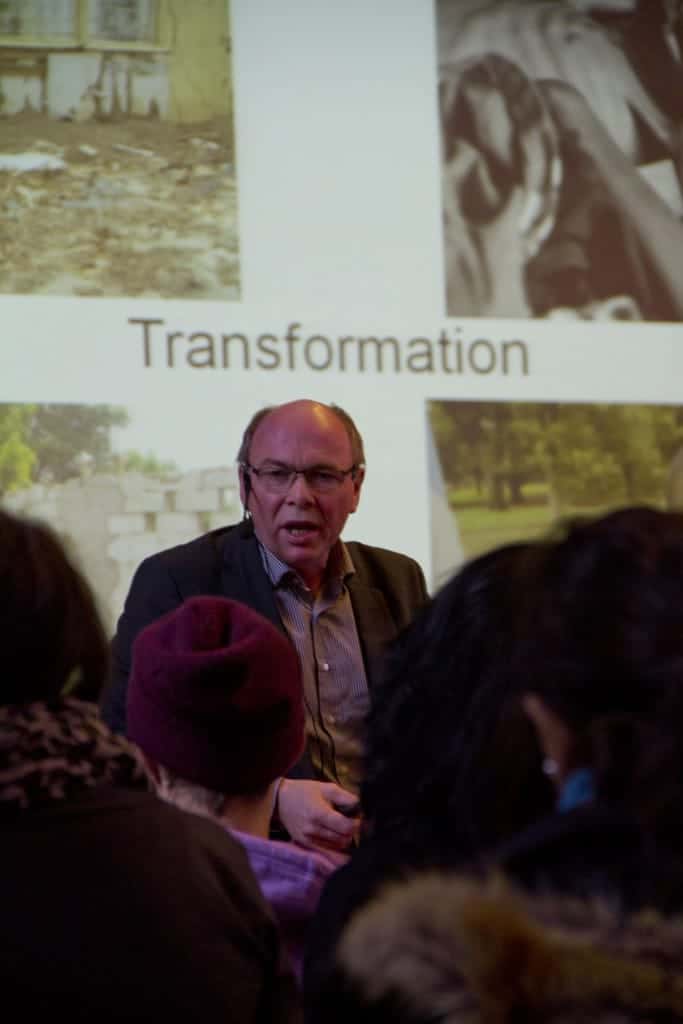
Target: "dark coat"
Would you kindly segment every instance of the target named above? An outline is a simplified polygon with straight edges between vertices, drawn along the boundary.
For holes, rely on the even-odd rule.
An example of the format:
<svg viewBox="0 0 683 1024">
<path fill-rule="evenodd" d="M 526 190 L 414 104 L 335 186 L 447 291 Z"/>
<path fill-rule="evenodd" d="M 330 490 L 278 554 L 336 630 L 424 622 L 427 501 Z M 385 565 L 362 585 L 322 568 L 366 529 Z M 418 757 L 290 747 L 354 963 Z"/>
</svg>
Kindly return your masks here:
<svg viewBox="0 0 683 1024">
<path fill-rule="evenodd" d="M 626 808 L 611 808 L 598 803 L 583 805 L 565 813 L 557 813 L 536 823 L 500 846 L 491 858 L 491 863 L 524 888 L 533 891 L 552 891 L 582 899 L 600 897 L 617 903 L 620 907 L 636 911 L 644 907 L 654 907 L 667 914 L 683 911 L 683 841 L 676 823 L 672 822 L 667 835 L 660 834 L 653 828 L 644 828 Z"/>
<path fill-rule="evenodd" d="M 386 888 L 353 917 L 340 942 L 334 969 L 310 1010 L 311 1024 L 485 1024 L 523 1021 L 562 1024 L 629 1024 L 673 1024 L 683 1018 L 683 928 L 680 918 L 670 920 L 653 912 L 630 917 L 612 903 L 593 898 L 582 901 L 554 893 L 533 896 L 513 889 L 499 877 L 480 882 L 458 875 L 428 873 Z"/>
<path fill-rule="evenodd" d="M 44 1021 L 53 1017 L 74 1021 L 242 1021 L 246 1022 L 299 1021 L 299 1007 L 294 982 L 284 969 L 277 926 L 266 907 L 242 849 L 215 824 L 165 804 L 152 794 L 112 788 L 95 790 L 38 810 L 28 810 L 4 827 L 0 899 L 3 917 L 3 937 L 0 941 L 0 981 L 6 1006 L 13 1006 L 22 1021 Z"/>
<path fill-rule="evenodd" d="M 113 730 L 125 733 L 126 693 L 131 663 L 131 648 L 136 635 L 148 624 L 176 607 L 189 597 L 199 595 L 219 595 L 243 602 L 262 614 L 284 632 L 273 589 L 265 571 L 251 521 L 207 533 L 188 543 L 165 550 L 144 560 L 134 576 L 112 646 L 112 676 L 102 702 L 103 718 Z M 387 645 L 411 620 L 417 609 L 428 597 L 422 571 L 415 561 L 398 553 L 350 541 L 347 546 L 356 570 L 348 585 L 369 686 L 377 676 L 379 661 Z M 302 767 L 300 774 L 311 774 Z"/>
<path fill-rule="evenodd" d="M 258 1024 L 299 1021 L 300 1007 L 293 976 L 284 964 L 280 936 L 241 846 L 217 824 L 164 803 L 149 791 L 137 750 L 107 729 L 94 706 L 68 697 L 62 701 L 0 707 L 0 826 L 2 833 L 0 984 L 8 1016 L 31 1022 L 52 1018 L 86 1022 L 151 1021 L 171 1022 L 236 1020 Z"/>
<path fill-rule="evenodd" d="M 394 839 L 389 842 L 374 837 L 361 845 L 348 864 L 333 874 L 326 884 L 310 929 L 304 969 L 304 991 L 308 1020 L 317 1019 L 310 1010 L 328 984 L 340 937 L 353 916 L 380 894 L 386 883 L 403 879 L 424 866 L 476 871 L 491 870 L 500 872 L 528 892 L 551 892 L 583 900 L 600 899 L 629 912 L 652 906 L 666 915 L 683 911 L 683 860 L 680 836 L 674 844 L 657 841 L 655 836 L 645 831 L 627 811 L 590 804 L 539 821 L 491 851 L 483 851 L 478 862 L 465 864 L 455 853 L 425 849 L 420 863 L 413 852 L 406 858 Z"/>
</svg>

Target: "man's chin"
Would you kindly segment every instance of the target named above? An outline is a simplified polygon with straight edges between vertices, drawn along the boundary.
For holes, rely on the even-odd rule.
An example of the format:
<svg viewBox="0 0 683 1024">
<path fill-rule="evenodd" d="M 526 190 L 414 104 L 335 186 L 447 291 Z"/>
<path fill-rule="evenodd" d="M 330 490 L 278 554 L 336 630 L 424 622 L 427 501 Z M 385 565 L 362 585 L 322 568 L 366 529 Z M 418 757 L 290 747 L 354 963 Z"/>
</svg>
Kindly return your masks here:
<svg viewBox="0 0 683 1024">
<path fill-rule="evenodd" d="M 304 579 L 308 576 L 318 576 L 324 572 L 330 552 L 319 543 L 311 543 L 307 544 L 286 544 L 281 555 L 284 562 L 292 569 L 300 574 Z"/>
<path fill-rule="evenodd" d="M 284 560 L 291 568 L 303 574 L 307 572 L 319 573 L 325 569 L 327 558 L 318 552 L 308 551 L 304 552 L 299 549 L 295 550 L 289 549 Z"/>
</svg>

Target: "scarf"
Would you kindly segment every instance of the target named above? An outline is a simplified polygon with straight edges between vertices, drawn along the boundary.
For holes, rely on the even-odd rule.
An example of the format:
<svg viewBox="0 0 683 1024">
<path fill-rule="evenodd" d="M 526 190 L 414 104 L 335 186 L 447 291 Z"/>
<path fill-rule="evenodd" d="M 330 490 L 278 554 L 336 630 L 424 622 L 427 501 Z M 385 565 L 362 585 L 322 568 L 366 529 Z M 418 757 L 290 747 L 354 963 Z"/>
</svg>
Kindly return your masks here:
<svg viewBox="0 0 683 1024">
<path fill-rule="evenodd" d="M 110 731 L 101 719 L 97 706 L 72 698 L 51 701 L 0 707 L 0 820 L 6 820 L 20 812 L 48 806 L 60 801 L 65 801 L 87 790 L 113 785 L 137 789 L 149 789 L 140 754 L 128 741 Z"/>
</svg>

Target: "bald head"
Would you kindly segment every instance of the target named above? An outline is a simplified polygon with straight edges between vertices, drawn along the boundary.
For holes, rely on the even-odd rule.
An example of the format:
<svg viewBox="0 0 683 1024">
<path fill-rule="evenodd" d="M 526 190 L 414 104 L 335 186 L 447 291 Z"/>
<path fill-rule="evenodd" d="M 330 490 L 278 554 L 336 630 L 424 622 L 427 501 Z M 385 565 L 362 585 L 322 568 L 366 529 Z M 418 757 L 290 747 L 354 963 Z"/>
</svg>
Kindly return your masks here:
<svg viewBox="0 0 683 1024">
<path fill-rule="evenodd" d="M 351 416 L 343 409 L 336 405 L 323 403 L 308 399 L 300 399 L 294 401 L 275 406 L 264 407 L 254 414 L 245 429 L 237 455 L 237 464 L 243 464 L 249 461 L 251 442 L 260 424 L 274 413 L 284 413 L 286 417 L 288 409 L 294 414 L 309 409 L 318 410 L 317 415 L 321 416 L 325 410 L 334 415 L 342 424 L 349 438 L 351 448 L 353 464 L 357 466 L 365 466 L 365 457 L 363 440 Z"/>
</svg>

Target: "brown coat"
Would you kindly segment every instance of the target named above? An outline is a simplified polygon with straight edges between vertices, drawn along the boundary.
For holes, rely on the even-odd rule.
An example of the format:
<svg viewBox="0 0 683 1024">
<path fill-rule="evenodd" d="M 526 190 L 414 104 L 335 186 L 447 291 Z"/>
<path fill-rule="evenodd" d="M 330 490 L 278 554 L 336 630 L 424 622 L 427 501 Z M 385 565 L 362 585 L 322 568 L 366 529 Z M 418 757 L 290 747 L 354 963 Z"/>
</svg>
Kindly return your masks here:
<svg viewBox="0 0 683 1024">
<path fill-rule="evenodd" d="M 623 917 L 616 908 L 597 901 L 579 901 L 556 895 L 532 898 L 515 891 L 498 877 L 482 883 L 453 875 L 431 873 L 389 886 L 351 920 L 338 948 L 337 971 L 315 1020 L 391 1021 L 395 1024 L 437 1021 L 441 1024 L 510 1024 L 521 1021 L 552 1021 L 558 1024 L 620 1024 L 683 1019 L 683 920 L 665 919 L 653 912 Z"/>
</svg>

